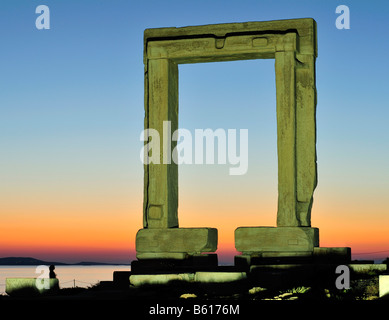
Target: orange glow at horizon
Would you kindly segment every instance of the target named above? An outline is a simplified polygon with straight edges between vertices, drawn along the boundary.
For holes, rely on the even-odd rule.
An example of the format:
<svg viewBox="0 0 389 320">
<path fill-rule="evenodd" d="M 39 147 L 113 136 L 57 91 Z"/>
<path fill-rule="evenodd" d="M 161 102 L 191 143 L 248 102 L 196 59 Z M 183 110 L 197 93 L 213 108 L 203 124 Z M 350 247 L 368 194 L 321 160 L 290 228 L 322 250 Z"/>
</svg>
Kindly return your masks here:
<svg viewBox="0 0 389 320">
<path fill-rule="evenodd" d="M 90 201 L 80 206 L 70 203 L 58 206 L 58 211 L 54 215 L 55 199 L 51 203 L 45 202 L 9 204 L 3 202 L 3 210 L 8 213 L 2 214 L 2 222 L 0 226 L 0 256 L 31 256 L 47 260 L 51 257 L 59 261 L 63 260 L 76 262 L 92 260 L 129 262 L 135 258 L 135 234 L 142 226 L 142 202 L 138 193 L 136 202 L 132 202 L 124 196 L 105 199 L 106 204 L 102 205 L 103 201 L 99 201 L 97 206 L 92 207 Z M 246 192 L 233 198 L 223 196 L 223 189 L 200 201 L 195 196 L 183 195 L 180 200 L 179 217 L 180 227 L 213 227 L 218 229 L 218 257 L 221 262 L 233 263 L 233 256 L 239 254 L 234 247 L 234 231 L 239 226 L 276 226 L 276 195 L 256 196 Z M 389 251 L 367 256 L 365 253 L 389 250 L 389 234 L 387 230 L 389 218 L 384 209 L 375 208 L 375 215 L 381 217 L 381 224 L 368 219 L 366 207 L 361 207 L 358 203 L 348 206 L 341 206 L 333 199 L 318 193 L 312 211 L 312 226 L 319 228 L 321 247 L 351 247 L 354 259 L 384 258 L 389 255 Z M 17 213 L 25 218 L 16 220 L 13 216 Z"/>
<path fill-rule="evenodd" d="M 14 197 L 2 197 L 0 233 L 0 257 L 15 256 L 52 257 L 57 257 L 57 261 L 67 260 L 74 261 L 96 260 L 129 262 L 135 258 L 135 234 L 142 226 L 143 197 L 142 188 L 129 188 L 114 192 L 108 188 L 106 190 L 102 189 L 83 193 L 72 190 L 64 196 L 51 191 L 46 198 L 33 192 L 18 199 Z M 210 227 L 218 229 L 218 260 L 233 263 L 233 256 L 237 254 L 234 245 L 234 231 L 239 226 L 276 226 L 277 210 L 277 193 L 273 182 L 268 190 L 262 185 L 256 186 L 253 179 L 243 185 L 238 178 L 235 182 L 218 181 L 201 186 L 198 181 L 183 184 L 180 191 L 178 215 L 180 227 Z M 319 228 L 321 247 L 351 247 L 354 259 L 389 256 L 389 251 L 374 255 L 357 255 L 363 253 L 389 250 L 388 215 L 384 200 L 374 202 L 365 197 L 341 193 L 335 188 L 330 191 L 321 191 L 326 184 L 325 180 L 315 192 L 312 213 L 312 227 Z M 369 219 L 369 212 L 374 212 L 374 219 Z"/>
</svg>

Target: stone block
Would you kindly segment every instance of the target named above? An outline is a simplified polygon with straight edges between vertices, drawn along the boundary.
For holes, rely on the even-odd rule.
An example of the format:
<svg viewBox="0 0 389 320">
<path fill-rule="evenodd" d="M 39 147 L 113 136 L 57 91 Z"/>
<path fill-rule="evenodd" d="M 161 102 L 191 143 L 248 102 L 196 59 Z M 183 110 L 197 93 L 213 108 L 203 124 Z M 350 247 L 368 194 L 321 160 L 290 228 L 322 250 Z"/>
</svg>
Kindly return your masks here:
<svg viewBox="0 0 389 320">
<path fill-rule="evenodd" d="M 235 266 L 244 270 L 248 270 L 249 266 L 258 265 L 274 265 L 297 264 L 306 263 L 310 264 L 313 260 L 313 255 L 311 251 L 289 251 L 287 252 L 264 252 L 260 253 L 244 254 L 235 256 Z"/>
<path fill-rule="evenodd" d="M 351 248 L 347 247 L 315 247 L 313 253 L 314 257 L 314 261 L 317 263 L 327 263 L 346 264 L 350 262 L 351 260 Z"/>
<path fill-rule="evenodd" d="M 180 260 L 187 259 L 188 257 L 188 253 L 184 252 L 137 252 L 136 255 L 137 259 L 145 259 L 149 260 L 164 259 L 169 259 Z"/>
<path fill-rule="evenodd" d="M 209 271 L 214 269 L 218 267 L 218 263 L 217 254 L 205 254 L 187 255 L 181 259 L 167 258 L 163 256 L 162 252 L 158 258 L 153 258 L 147 259 L 148 254 L 144 255 L 140 254 L 140 258 L 131 262 L 131 274 L 148 274 L 171 273 L 180 273 L 202 271 Z"/>
<path fill-rule="evenodd" d="M 25 278 L 6 278 L 6 293 L 9 295 L 33 295 L 40 294 L 59 289 L 59 283 L 58 279 L 47 279 Z M 44 285 L 44 281 L 48 281 L 48 289 Z M 41 284 L 37 286 L 37 282 Z"/>
<path fill-rule="evenodd" d="M 308 251 L 312 252 L 314 247 L 319 246 L 319 231 L 317 228 L 303 227 L 240 227 L 235 230 L 235 246 L 237 251 L 249 253 L 252 252 L 283 252 L 287 253 Z"/>
<path fill-rule="evenodd" d="M 130 285 L 134 286 L 151 285 L 164 285 L 170 283 L 168 282 L 177 281 L 182 281 L 186 282 L 193 281 L 194 279 L 194 273 L 183 273 L 181 274 L 174 273 L 170 274 L 140 274 L 132 275 L 129 277 Z"/>
<path fill-rule="evenodd" d="M 314 267 L 312 264 L 278 264 L 272 265 L 268 264 L 270 265 L 254 265 L 249 268 L 251 272 L 259 270 L 265 271 L 282 270 L 307 270 L 312 271 Z"/>
<path fill-rule="evenodd" d="M 379 278 L 379 296 L 380 298 L 386 296 L 384 297 L 388 297 L 389 293 L 389 275 L 380 275 Z"/>
<path fill-rule="evenodd" d="M 385 264 L 376 264 L 372 263 L 374 264 L 348 264 L 349 268 L 356 273 L 360 273 L 377 272 L 383 272 L 387 271 L 387 265 Z"/>
<path fill-rule="evenodd" d="M 193 255 L 205 252 L 214 252 L 217 248 L 217 229 L 213 228 L 162 228 L 160 229 L 143 229 L 139 230 L 136 236 L 136 250 L 138 259 L 161 259 L 165 258 L 170 259 L 184 259 L 188 255 Z"/>
<path fill-rule="evenodd" d="M 282 265 L 284 264 L 266 265 L 255 265 L 250 267 L 250 277 L 253 283 L 262 287 L 275 289 L 283 287 L 287 288 L 303 286 L 311 286 L 313 281 L 315 277 L 314 268 L 313 264 L 290 264 Z"/>
<path fill-rule="evenodd" d="M 204 272 L 182 273 L 175 273 L 153 274 L 136 274 L 130 276 L 130 283 L 132 286 L 153 285 L 165 285 L 171 282 L 191 282 L 207 284 L 218 283 L 226 283 L 230 282 L 241 281 L 247 279 L 247 274 L 244 272 L 222 272 Z"/>
<path fill-rule="evenodd" d="M 247 278 L 247 276 L 246 272 L 196 272 L 194 281 L 202 283 L 221 283 L 239 281 L 243 280 Z"/>
<path fill-rule="evenodd" d="M 112 282 L 115 287 L 119 287 L 124 289 L 128 288 L 129 284 L 129 278 L 131 274 L 131 271 L 114 271 L 113 274 L 113 280 Z M 101 280 L 100 283 L 101 285 Z"/>
</svg>

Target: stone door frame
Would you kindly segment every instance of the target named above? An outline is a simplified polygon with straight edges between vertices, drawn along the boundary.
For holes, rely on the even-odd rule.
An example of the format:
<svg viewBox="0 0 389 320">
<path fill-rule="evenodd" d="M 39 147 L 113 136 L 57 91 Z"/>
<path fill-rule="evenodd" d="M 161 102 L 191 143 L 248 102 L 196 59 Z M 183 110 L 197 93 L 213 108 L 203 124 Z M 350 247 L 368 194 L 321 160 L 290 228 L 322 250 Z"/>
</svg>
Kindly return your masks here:
<svg viewBox="0 0 389 320">
<path fill-rule="evenodd" d="M 178 166 L 172 160 L 169 165 L 166 158 L 176 146 L 176 142 L 165 137 L 178 129 L 178 64 L 258 59 L 275 59 L 277 120 L 278 180 L 278 194 L 277 227 L 311 227 L 310 216 L 314 192 L 317 182 L 316 153 L 316 107 L 315 62 L 317 55 L 316 23 L 312 18 L 302 19 L 222 24 L 176 28 L 166 28 L 146 29 L 144 33 L 145 101 L 145 110 L 144 129 L 152 128 L 160 132 L 160 164 L 144 164 L 144 195 L 143 218 L 143 232 L 155 230 L 151 239 L 158 240 L 166 229 L 179 229 L 178 216 Z M 138 232 L 137 239 L 137 252 L 159 252 L 160 249 L 151 250 L 148 236 L 144 239 Z M 206 238 L 203 249 L 196 248 L 193 252 L 216 249 L 215 245 L 211 244 Z M 163 121 L 171 121 L 171 132 L 163 132 Z M 167 152 L 163 153 L 167 139 L 171 142 Z M 192 251 L 187 248 L 176 249 L 180 251 Z M 203 228 L 191 229 L 194 233 Z M 204 237 L 210 237 L 209 232 Z M 215 238 L 214 232 L 211 238 Z"/>
</svg>

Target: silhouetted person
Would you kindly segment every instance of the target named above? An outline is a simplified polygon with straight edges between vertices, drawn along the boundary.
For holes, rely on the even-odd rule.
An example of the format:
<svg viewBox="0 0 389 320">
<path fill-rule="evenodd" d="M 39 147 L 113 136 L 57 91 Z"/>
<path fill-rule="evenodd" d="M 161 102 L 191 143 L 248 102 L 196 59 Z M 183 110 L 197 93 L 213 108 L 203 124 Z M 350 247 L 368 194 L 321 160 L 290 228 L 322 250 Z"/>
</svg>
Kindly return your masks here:
<svg viewBox="0 0 389 320">
<path fill-rule="evenodd" d="M 50 270 L 49 274 L 49 278 L 56 278 L 56 273 L 54 271 L 55 267 L 54 265 L 50 265 L 49 270 Z"/>
</svg>

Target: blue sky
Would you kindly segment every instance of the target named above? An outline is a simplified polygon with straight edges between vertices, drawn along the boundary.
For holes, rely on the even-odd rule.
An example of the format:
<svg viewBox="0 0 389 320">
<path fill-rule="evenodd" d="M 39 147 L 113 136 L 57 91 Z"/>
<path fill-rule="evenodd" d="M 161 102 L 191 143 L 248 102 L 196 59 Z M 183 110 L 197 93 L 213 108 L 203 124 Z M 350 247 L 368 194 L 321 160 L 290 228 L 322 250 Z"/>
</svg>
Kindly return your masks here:
<svg viewBox="0 0 389 320">
<path fill-rule="evenodd" d="M 143 126 L 143 30 L 149 28 L 312 17 L 318 24 L 318 56 L 316 64 L 318 97 L 317 112 L 317 145 L 319 172 L 318 201 L 332 201 L 347 207 L 345 200 L 373 208 L 375 204 L 381 208 L 388 205 L 389 176 L 388 81 L 389 63 L 386 55 L 389 50 L 388 31 L 389 4 L 384 1 L 223 1 L 181 1 L 67 0 L 2 0 L 0 12 L 0 93 L 0 201 L 21 195 L 32 194 L 39 198 L 60 193 L 59 202 L 88 194 L 92 198 L 101 195 L 127 197 L 141 208 L 143 187 L 143 168 L 139 158 L 142 143 L 139 139 Z M 181 193 L 187 196 L 192 192 L 199 198 L 228 183 L 234 192 L 255 186 L 261 190 L 269 189 L 276 200 L 276 141 L 274 60 L 260 60 L 180 66 L 180 125 L 191 130 L 195 128 L 249 128 L 249 175 L 229 180 L 227 167 L 204 166 L 180 168 Z M 35 29 L 35 7 L 43 4 L 50 8 L 51 30 Z M 351 26 L 350 30 L 337 30 L 335 8 L 340 4 L 349 5 Z M 220 182 L 216 185 L 208 184 L 198 188 L 205 178 Z M 137 218 L 140 223 L 143 213 L 137 211 Z"/>
</svg>

